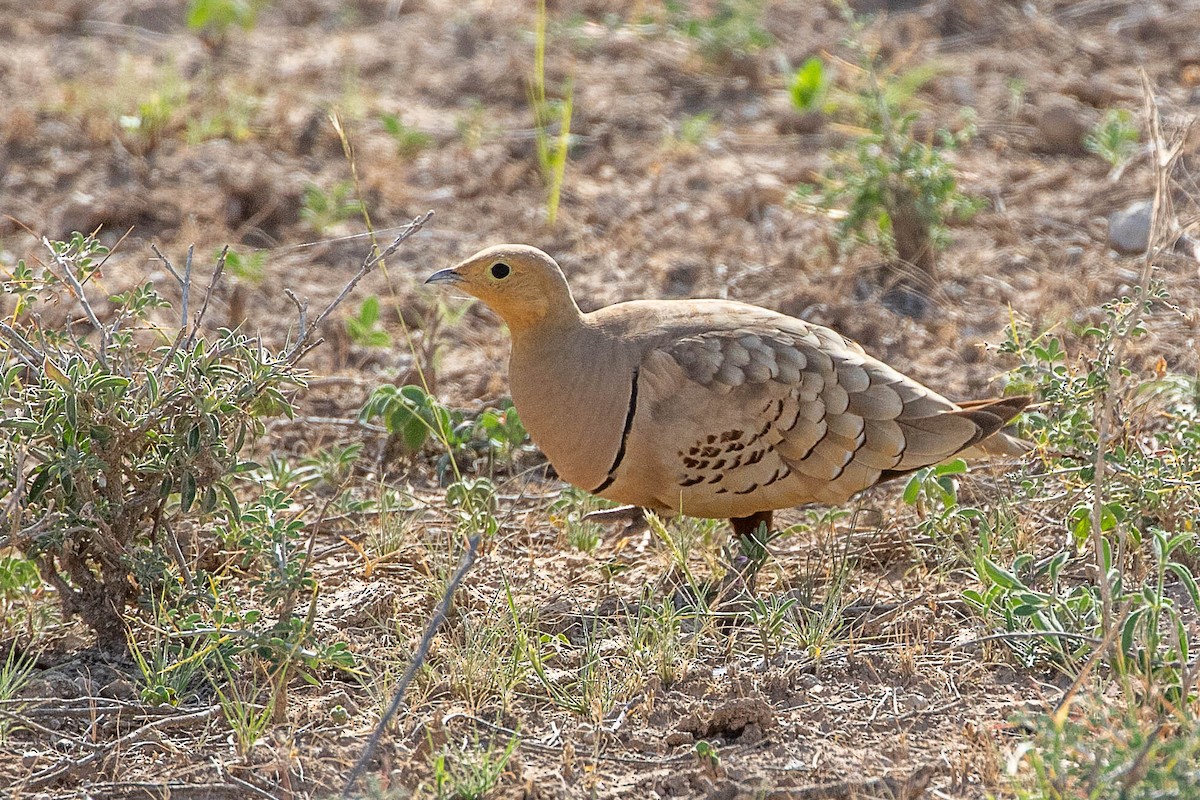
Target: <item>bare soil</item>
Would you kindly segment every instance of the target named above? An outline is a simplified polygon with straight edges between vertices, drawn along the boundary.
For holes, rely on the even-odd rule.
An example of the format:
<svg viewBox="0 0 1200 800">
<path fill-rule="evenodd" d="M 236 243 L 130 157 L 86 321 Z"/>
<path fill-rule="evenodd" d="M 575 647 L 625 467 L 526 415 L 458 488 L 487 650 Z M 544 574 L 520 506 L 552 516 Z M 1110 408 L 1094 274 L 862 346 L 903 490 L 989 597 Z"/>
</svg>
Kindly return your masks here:
<svg viewBox="0 0 1200 800">
<path fill-rule="evenodd" d="M 420 286 L 426 275 L 490 243 L 530 242 L 558 257 L 584 309 L 633 298 L 722 296 L 752 302 L 834 327 L 899 369 L 955 398 L 994 396 L 1008 366 L 990 349 L 1016 314 L 1038 329 L 1096 319 L 1100 304 L 1133 285 L 1141 262 L 1109 249 L 1107 215 L 1153 194 L 1151 163 L 1141 153 L 1117 180 L 1079 141 L 1108 107 L 1141 111 L 1144 69 L 1169 122 L 1200 111 L 1200 2 L 959 0 L 900 3 L 867 31 L 901 68 L 935 63 L 938 74 L 917 93 L 925 129 L 954 125 L 963 106 L 976 110 L 980 135 L 953 156 L 964 192 L 986 199 L 985 210 L 954 228 L 923 314 L 885 302 L 868 249 L 838 257 L 827 220 L 787 204 L 790 188 L 814 181 L 849 134 L 790 108 L 783 66 L 823 53 L 846 58 L 846 26 L 830 3 L 768 1 L 758 19 L 775 44 L 727 64 L 706 60 L 654 2 L 553 1 L 546 82 L 574 81 L 575 134 L 557 226 L 547 226 L 526 88 L 533 61 L 533 4 L 436 0 L 276 3 L 218 47 L 187 29 L 179 2 L 46 0 L 35 5 L 5 3 L 0 25 L 0 264 L 43 258 L 40 239 L 96 229 L 118 249 L 104 270 L 106 291 L 164 274 L 149 244 L 181 263 L 190 245 L 204 265 L 221 246 L 266 253 L 264 281 L 233 277 L 217 291 L 214 325 L 245 325 L 281 342 L 296 319 L 283 287 L 322 306 L 347 281 L 369 248 L 359 216 L 317 230 L 302 215 L 306 185 L 330 188 L 354 177 L 328 115 L 337 110 L 352 144 L 358 181 L 379 238 L 430 208 L 435 220 L 357 290 L 383 298 L 395 349 L 366 349 L 349 340 L 340 320 L 326 327 L 299 423 L 274 424 L 260 449 L 296 459 L 336 443 L 365 440 L 371 455 L 383 448 L 378 434 L 314 419 L 352 419 L 375 385 L 414 382 L 416 359 L 403 342 L 402 317 L 422 353 L 437 347 L 433 386 L 446 403 L 476 410 L 505 396 L 506 334 L 490 312 L 473 306 L 455 326 L 431 327 L 439 296 Z M 465 581 L 454 612 L 371 769 L 381 784 L 406 792 L 429 780 L 429 748 L 460 741 L 522 739 L 493 797 L 1004 797 L 1006 757 L 1023 733 L 1014 719 L 1061 697 L 1063 676 L 1017 664 L 1003 647 L 970 643 L 989 632 L 958 599 L 975 581 L 968 569 L 940 569 L 893 484 L 862 495 L 857 514 L 783 541 L 763 581 L 779 597 L 812 579 L 819 590 L 839 554 L 855 559 L 845 629 L 829 651 L 763 654 L 748 631 L 723 651 L 699 652 L 673 683 L 651 673 L 632 679 L 620 702 L 595 718 L 562 711 L 538 696 L 475 697 L 444 654 L 466 641 L 468 620 L 505 620 L 507 587 L 545 632 L 616 639 L 645 588 L 669 597 L 677 579 L 657 538 L 613 533 L 591 554 L 570 550 L 547 508 L 559 485 L 521 479 L 502 484 L 505 522 Z M 337 792 L 379 717 L 382 690 L 333 672 L 292 688 L 288 717 L 243 758 L 208 696 L 173 710 L 139 702 L 131 664 L 98 658 L 85 631 L 67 622 L 54 628 L 21 712 L 41 727 L 14 732 L 0 747 L 0 782 L 12 797 L 323 797 Z M 315 564 L 321 588 L 320 639 L 346 641 L 364 661 L 405 663 L 438 598 L 430 588 L 459 558 L 431 457 L 396 461 L 374 476 L 428 501 L 406 521 L 414 536 L 395 560 L 367 573 L 355 548 L 373 521 L 359 519 L 323 526 Z M 1134 357 L 1195 375 L 1200 287 L 1195 260 L 1179 257 L 1161 268 L 1179 311 Z M 250 109 L 245 134 L 193 141 L 187 120 L 246 101 Z M 379 118 L 390 113 L 432 138 L 418 153 L 401 155 Z M 157 94 L 171 109 L 153 135 L 122 121 Z M 1001 470 L 967 479 L 984 504 L 1017 479 Z M 700 113 L 712 115 L 708 136 L 684 142 L 680 130 Z M 697 740 L 716 742 L 717 762 L 694 754 Z"/>
</svg>

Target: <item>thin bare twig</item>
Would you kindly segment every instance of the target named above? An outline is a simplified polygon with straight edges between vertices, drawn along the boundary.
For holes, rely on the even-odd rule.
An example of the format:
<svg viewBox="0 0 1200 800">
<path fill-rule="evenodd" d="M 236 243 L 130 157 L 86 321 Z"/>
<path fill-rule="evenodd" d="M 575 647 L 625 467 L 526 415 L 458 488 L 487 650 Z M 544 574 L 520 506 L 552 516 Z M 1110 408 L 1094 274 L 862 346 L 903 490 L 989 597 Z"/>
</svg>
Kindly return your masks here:
<svg viewBox="0 0 1200 800">
<path fill-rule="evenodd" d="M 397 711 L 415 674 L 427 657 L 433 639 L 448 615 L 450 607 L 457 590 L 474 563 L 482 534 L 477 533 L 468 539 L 467 548 L 438 605 L 426 629 L 409 665 L 401 679 L 390 704 L 368 741 L 362 754 L 354 766 L 342 793 L 342 798 L 348 798 L 355 784 L 364 771 Z"/>
<path fill-rule="evenodd" d="M 82 309 L 95 330 L 104 334 L 104 329 L 89 301 L 86 297 L 82 286 L 69 263 L 54 248 L 47 237 L 43 237 L 43 243 L 51 253 L 53 261 L 61 268 L 64 278 L 75 294 Z"/>
<path fill-rule="evenodd" d="M 210 279 L 200 311 L 196 314 L 187 343 L 189 348 L 193 344 L 201 325 L 203 319 L 207 312 L 212 294 L 223 275 L 229 250 L 226 244 L 218 257 L 216 266 Z"/>
<path fill-rule="evenodd" d="M 413 220 L 409 224 L 392 242 L 387 248 L 365 259 L 357 274 L 345 285 L 341 291 L 311 323 L 300 330 L 297 339 L 285 354 L 285 360 L 294 363 L 308 351 L 303 347 L 309 337 L 328 317 L 354 289 L 361 280 L 372 271 L 381 262 L 396 251 L 402 243 L 413 236 L 431 220 L 435 212 L 431 210 Z"/>
<path fill-rule="evenodd" d="M 220 710 L 220 706 L 213 706 L 187 714 L 165 717 L 146 724 L 110 743 L 79 760 L 57 765 L 33 775 L 24 787 L 34 789 L 47 785 L 63 775 L 77 771 L 102 758 L 112 751 L 121 751 L 150 733 L 189 724 L 193 722 L 205 720 L 213 716 Z"/>
<path fill-rule="evenodd" d="M 40 367 L 46 360 L 45 355 L 10 326 L 4 323 L 0 323 L 0 335 L 14 346 L 27 358 L 32 366 Z"/>
</svg>

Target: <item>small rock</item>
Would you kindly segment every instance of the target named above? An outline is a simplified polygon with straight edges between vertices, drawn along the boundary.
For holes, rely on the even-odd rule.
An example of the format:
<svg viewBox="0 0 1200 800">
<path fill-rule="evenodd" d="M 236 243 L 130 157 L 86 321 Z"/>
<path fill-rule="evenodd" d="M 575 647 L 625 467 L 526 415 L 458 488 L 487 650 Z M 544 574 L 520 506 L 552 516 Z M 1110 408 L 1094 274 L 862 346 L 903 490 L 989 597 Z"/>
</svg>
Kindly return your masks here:
<svg viewBox="0 0 1200 800">
<path fill-rule="evenodd" d="M 1048 102 L 1038 115 L 1035 124 L 1035 136 L 1033 147 L 1034 151 L 1050 154 L 1073 155 L 1081 155 L 1086 152 L 1083 145 L 1084 138 L 1094 125 L 1096 115 L 1094 111 L 1085 108 L 1076 101 L 1061 96 Z"/>
<path fill-rule="evenodd" d="M 137 700 L 139 697 L 139 693 L 135 685 L 131 682 L 123 678 L 117 678 L 100 689 L 100 696 L 120 700 Z"/>
<path fill-rule="evenodd" d="M 1153 210 L 1153 200 L 1140 200 L 1119 211 L 1115 212 L 1109 216 L 1108 244 L 1116 252 L 1127 255 L 1139 255 L 1145 252 L 1149 242 Z"/>
<path fill-rule="evenodd" d="M 1120 103 L 1134 102 L 1138 97 L 1138 92 L 1099 78 L 1095 76 L 1077 78 L 1067 83 L 1064 92 L 1077 98 L 1088 105 L 1102 109 L 1111 107 Z"/>
<path fill-rule="evenodd" d="M 929 309 L 930 301 L 926 295 L 913 287 L 903 284 L 897 284 L 884 291 L 879 300 L 883 306 L 894 313 L 914 319 L 922 319 Z"/>
<path fill-rule="evenodd" d="M 663 743 L 667 748 L 671 748 L 686 744 L 690 744 L 694 741 L 694 737 L 692 733 L 684 731 L 674 731 L 667 734 L 663 739 Z"/>
</svg>

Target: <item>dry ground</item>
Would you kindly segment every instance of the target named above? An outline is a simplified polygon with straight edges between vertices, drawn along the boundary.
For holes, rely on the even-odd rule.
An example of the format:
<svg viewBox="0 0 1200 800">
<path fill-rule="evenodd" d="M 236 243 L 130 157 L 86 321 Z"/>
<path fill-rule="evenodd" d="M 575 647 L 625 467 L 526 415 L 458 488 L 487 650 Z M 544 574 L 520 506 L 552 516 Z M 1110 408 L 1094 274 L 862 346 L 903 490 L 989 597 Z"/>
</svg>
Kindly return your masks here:
<svg viewBox="0 0 1200 800">
<path fill-rule="evenodd" d="M 14 797 L 325 797 L 339 790 L 426 623 L 460 547 L 430 455 L 374 469 L 380 436 L 315 418 L 351 419 L 376 384 L 414 382 L 416 358 L 403 343 L 400 316 L 413 327 L 417 353 L 437 351 L 431 380 L 446 403 L 476 410 L 504 396 L 505 334 L 490 313 L 473 306 L 457 323 L 431 327 L 440 300 L 419 285 L 427 273 L 500 240 L 533 243 L 559 257 L 583 308 L 639 297 L 722 296 L 753 302 L 835 327 L 893 365 L 956 398 L 994 395 L 1008 365 L 990 351 L 1015 312 L 1038 328 L 1088 318 L 1135 279 L 1138 261 L 1108 249 L 1106 216 L 1153 191 L 1150 164 L 1140 155 L 1115 182 L 1106 163 L 1070 143 L 1108 108 L 1141 109 L 1139 68 L 1145 69 L 1170 119 L 1200 111 L 1200 5 L 1193 0 L 1000 3 L 966 0 L 908 3 L 870 31 L 900 65 L 936 64 L 938 74 L 917 93 L 927 125 L 951 124 L 963 105 L 976 110 L 981 134 L 954 157 L 963 190 L 988 201 L 983 212 L 955 229 L 926 313 L 914 319 L 881 302 L 869 250 L 837 258 L 827 221 L 786 204 L 788 190 L 822 172 L 846 132 L 799 117 L 789 106 L 783 68 L 825 51 L 844 55 L 845 26 L 826 2 L 768 2 L 757 19 L 775 43 L 733 64 L 707 61 L 654 2 L 552 2 L 547 83 L 574 80 L 576 146 L 571 150 L 558 225 L 547 227 L 526 92 L 533 56 L 531 3 L 278 2 L 216 49 L 187 29 L 177 2 L 49 0 L 0 15 L 0 264 L 39 256 L 38 238 L 100 227 L 108 244 L 126 236 L 104 273 L 112 291 L 156 273 L 150 242 L 178 261 L 190 244 L 206 259 L 221 245 L 265 253 L 264 280 L 234 279 L 218 292 L 217 324 L 245 324 L 279 342 L 293 319 L 283 286 L 318 303 L 336 293 L 368 248 L 359 216 L 317 227 L 303 215 L 307 184 L 329 191 L 352 174 L 328 112 L 342 115 L 373 226 L 384 232 L 431 208 L 437 217 L 355 295 L 380 295 L 395 348 L 361 348 L 335 323 L 308 364 L 318 379 L 300 400 L 307 423 L 273 425 L 259 453 L 298 459 L 333 445 L 366 440 L 360 486 L 395 485 L 421 503 L 392 521 L 398 549 L 387 562 L 365 571 L 360 550 L 385 523 L 368 514 L 323 524 L 315 568 L 321 589 L 318 639 L 347 642 L 366 667 L 367 681 L 331 671 L 292 689 L 288 714 L 248 755 L 238 755 L 207 687 L 172 712 L 140 703 L 132 664 L 96 657 L 81 627 L 52 623 L 31 646 L 42 649 L 23 713 L 43 727 L 12 733 L 0 749 L 0 781 Z M 572 548 L 549 506 L 559 487 L 500 474 L 502 529 L 486 542 L 373 770 L 387 786 L 430 791 L 431 747 L 503 748 L 509 728 L 522 736 L 495 797 L 802 797 L 801 787 L 850 781 L 883 796 L 961 797 L 1006 794 L 1005 759 L 1022 735 L 1012 717 L 1057 701 L 1065 679 L 1051 670 L 1019 666 L 1002 647 L 969 644 L 989 632 L 960 602 L 974 574 L 942 560 L 956 545 L 923 540 L 895 485 L 867 493 L 844 518 L 797 511 L 789 519 L 811 523 L 780 546 L 763 582 L 769 597 L 808 591 L 823 600 L 839 559 L 850 559 L 844 627 L 816 646 L 763 648 L 757 629 L 692 631 L 686 619 L 659 664 L 604 659 L 627 645 L 631 625 L 679 585 L 668 548 L 655 536 L 610 534 L 590 553 Z M 488 683 L 505 661 L 488 643 L 512 625 L 510 602 L 559 654 L 551 679 L 565 686 L 589 668 L 604 691 L 575 713 L 553 703 L 535 681 L 504 692 Z M 1173 372 L 1197 372 L 1196 264 L 1180 260 L 1164 276 L 1181 311 L 1135 357 L 1164 358 Z M 1003 496 L 1017 477 L 1000 469 L 966 479 L 983 505 Z M 415 152 L 401 153 L 379 118 L 392 113 L 430 138 Z M 188 125 L 205 113 L 246 126 L 208 139 Z M 122 123 L 150 101 L 166 107 L 157 131 Z M 1030 514 L 1029 547 L 1062 535 Z M 716 742 L 719 764 L 694 754 L 700 739 Z M 696 547 L 716 554 L 720 533 L 699 532 Z M 870 780 L 916 775 L 912 792 Z M 536 466 L 536 454 L 521 452 L 517 467 Z"/>
</svg>

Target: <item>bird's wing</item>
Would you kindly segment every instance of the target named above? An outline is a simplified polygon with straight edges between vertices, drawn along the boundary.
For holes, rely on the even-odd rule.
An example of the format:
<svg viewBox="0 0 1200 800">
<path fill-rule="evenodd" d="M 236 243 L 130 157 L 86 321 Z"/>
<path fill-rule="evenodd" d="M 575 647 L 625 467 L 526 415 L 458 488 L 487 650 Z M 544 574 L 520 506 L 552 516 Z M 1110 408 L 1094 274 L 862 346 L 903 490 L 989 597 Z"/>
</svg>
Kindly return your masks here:
<svg viewBox="0 0 1200 800">
<path fill-rule="evenodd" d="M 697 516 L 737 516 L 810 502 L 841 502 L 870 485 L 946 459 L 996 433 L 1024 404 L 1016 399 L 964 409 L 868 355 L 857 344 L 826 328 L 779 315 L 674 338 L 646 352 L 639 371 L 640 406 L 630 434 L 631 454 L 644 461 L 657 458 L 657 471 L 630 466 L 626 483 L 650 484 L 661 504 Z"/>
</svg>

